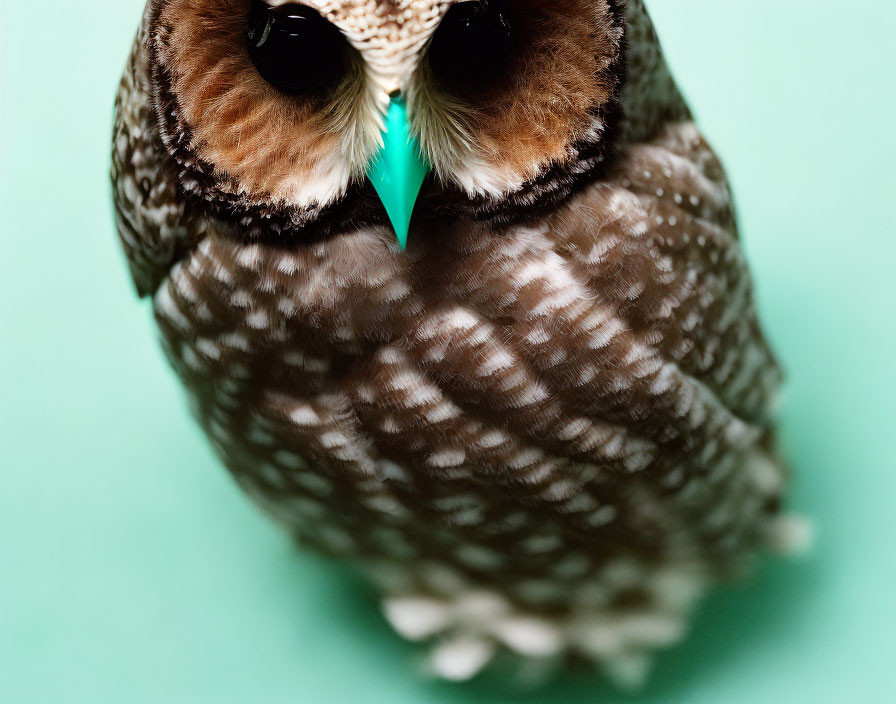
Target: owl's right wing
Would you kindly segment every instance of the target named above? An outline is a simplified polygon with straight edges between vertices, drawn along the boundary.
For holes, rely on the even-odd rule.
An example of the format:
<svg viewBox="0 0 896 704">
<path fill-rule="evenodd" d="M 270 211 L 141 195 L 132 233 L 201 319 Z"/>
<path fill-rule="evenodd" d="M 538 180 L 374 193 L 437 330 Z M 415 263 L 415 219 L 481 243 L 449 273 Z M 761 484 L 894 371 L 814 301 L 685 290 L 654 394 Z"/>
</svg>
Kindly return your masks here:
<svg viewBox="0 0 896 704">
<path fill-rule="evenodd" d="M 182 250 L 188 245 L 188 231 L 185 226 L 183 205 L 176 194 L 176 173 L 162 146 L 152 101 L 144 32 L 140 30 L 137 37 L 118 91 L 115 112 L 111 178 L 117 228 L 138 293 L 142 296 L 153 294 Z"/>
</svg>

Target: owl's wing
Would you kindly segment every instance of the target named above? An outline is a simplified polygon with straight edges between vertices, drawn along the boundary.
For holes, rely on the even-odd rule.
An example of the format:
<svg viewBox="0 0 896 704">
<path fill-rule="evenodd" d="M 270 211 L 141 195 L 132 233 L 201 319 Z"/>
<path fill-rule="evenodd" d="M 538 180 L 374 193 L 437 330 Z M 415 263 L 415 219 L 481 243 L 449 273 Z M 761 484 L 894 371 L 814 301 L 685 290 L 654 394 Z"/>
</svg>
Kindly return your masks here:
<svg viewBox="0 0 896 704">
<path fill-rule="evenodd" d="M 115 113 L 111 179 L 117 227 L 138 293 L 142 296 L 154 293 L 162 279 L 188 241 L 188 231 L 185 226 L 183 207 L 176 196 L 176 176 L 169 160 L 165 159 L 154 110 L 152 106 L 144 38 L 142 29 L 136 40 L 118 91 Z"/>
<path fill-rule="evenodd" d="M 555 241 L 586 280 L 595 297 L 611 307 L 621 324 L 658 354 L 667 367 L 674 367 L 717 398 L 720 404 L 748 424 L 764 429 L 770 424 L 782 375 L 759 326 L 749 268 L 739 241 L 729 190 L 722 165 L 691 122 L 666 127 L 653 141 L 628 148 L 607 183 L 588 193 L 577 208 L 562 214 L 554 223 Z"/>
</svg>

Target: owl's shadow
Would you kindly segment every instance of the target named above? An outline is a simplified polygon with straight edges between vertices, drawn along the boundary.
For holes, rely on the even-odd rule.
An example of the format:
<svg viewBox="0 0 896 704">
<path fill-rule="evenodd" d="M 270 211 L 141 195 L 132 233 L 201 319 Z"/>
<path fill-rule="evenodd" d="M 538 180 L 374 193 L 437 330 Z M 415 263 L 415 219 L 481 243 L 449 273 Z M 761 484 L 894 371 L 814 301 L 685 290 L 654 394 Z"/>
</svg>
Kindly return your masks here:
<svg viewBox="0 0 896 704">
<path fill-rule="evenodd" d="M 701 681 L 715 678 L 737 669 L 739 660 L 754 649 L 762 649 L 766 644 L 798 639 L 814 585 L 819 582 L 822 563 L 812 556 L 792 560 L 778 558 L 766 561 L 759 575 L 743 585 L 722 589 L 710 595 L 699 609 L 687 640 L 673 649 L 660 653 L 646 687 L 634 693 L 619 692 L 598 675 L 564 672 L 549 680 L 544 686 L 524 689 L 511 683 L 501 670 L 487 672 L 468 683 L 456 684 L 427 680 L 408 665 L 420 654 L 419 646 L 404 643 L 388 626 L 379 611 L 373 590 L 338 566 L 322 567 L 329 573 L 325 579 L 331 589 L 330 596 L 341 604 L 339 621 L 332 626 L 351 629 L 352 635 L 380 652 L 379 664 L 394 668 L 391 678 L 417 677 L 422 701 L 435 703 L 482 702 L 497 704 L 525 702 L 552 704 L 580 704 L 584 701 L 632 704 L 687 700 L 689 692 L 699 689 Z"/>
</svg>

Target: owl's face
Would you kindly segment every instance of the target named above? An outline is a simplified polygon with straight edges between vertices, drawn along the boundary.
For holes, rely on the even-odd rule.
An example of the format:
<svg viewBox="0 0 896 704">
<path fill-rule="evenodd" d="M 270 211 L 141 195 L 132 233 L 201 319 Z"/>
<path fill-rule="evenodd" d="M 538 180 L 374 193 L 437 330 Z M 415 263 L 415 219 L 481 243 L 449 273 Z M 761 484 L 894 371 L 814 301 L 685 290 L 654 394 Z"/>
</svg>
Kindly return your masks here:
<svg viewBox="0 0 896 704">
<path fill-rule="evenodd" d="M 409 128 L 432 171 L 418 203 L 419 216 L 456 212 L 510 219 L 563 198 L 601 164 L 615 127 L 623 61 L 624 23 L 615 0 L 310 0 L 300 3 L 266 0 L 151 0 L 148 11 L 151 65 L 165 144 L 182 167 L 181 185 L 204 202 L 304 227 L 333 213 L 355 224 L 382 219 L 382 207 L 371 202 L 366 173 L 382 145 L 383 117 L 397 95 L 406 103 Z"/>
</svg>

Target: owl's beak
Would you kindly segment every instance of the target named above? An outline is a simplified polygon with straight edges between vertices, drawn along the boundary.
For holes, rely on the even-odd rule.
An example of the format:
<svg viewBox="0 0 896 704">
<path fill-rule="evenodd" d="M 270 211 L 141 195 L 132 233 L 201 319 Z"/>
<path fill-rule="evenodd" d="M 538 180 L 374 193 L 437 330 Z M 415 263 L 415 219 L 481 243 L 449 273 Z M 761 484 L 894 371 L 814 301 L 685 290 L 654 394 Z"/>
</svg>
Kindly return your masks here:
<svg viewBox="0 0 896 704">
<path fill-rule="evenodd" d="M 384 205 L 402 249 L 406 247 L 412 213 L 424 180 L 431 168 L 422 155 L 417 141 L 411 134 L 406 105 L 401 96 L 395 95 L 392 99 L 385 120 L 385 128 L 382 135 L 383 146 L 371 161 L 368 171 L 368 177 Z"/>
</svg>

